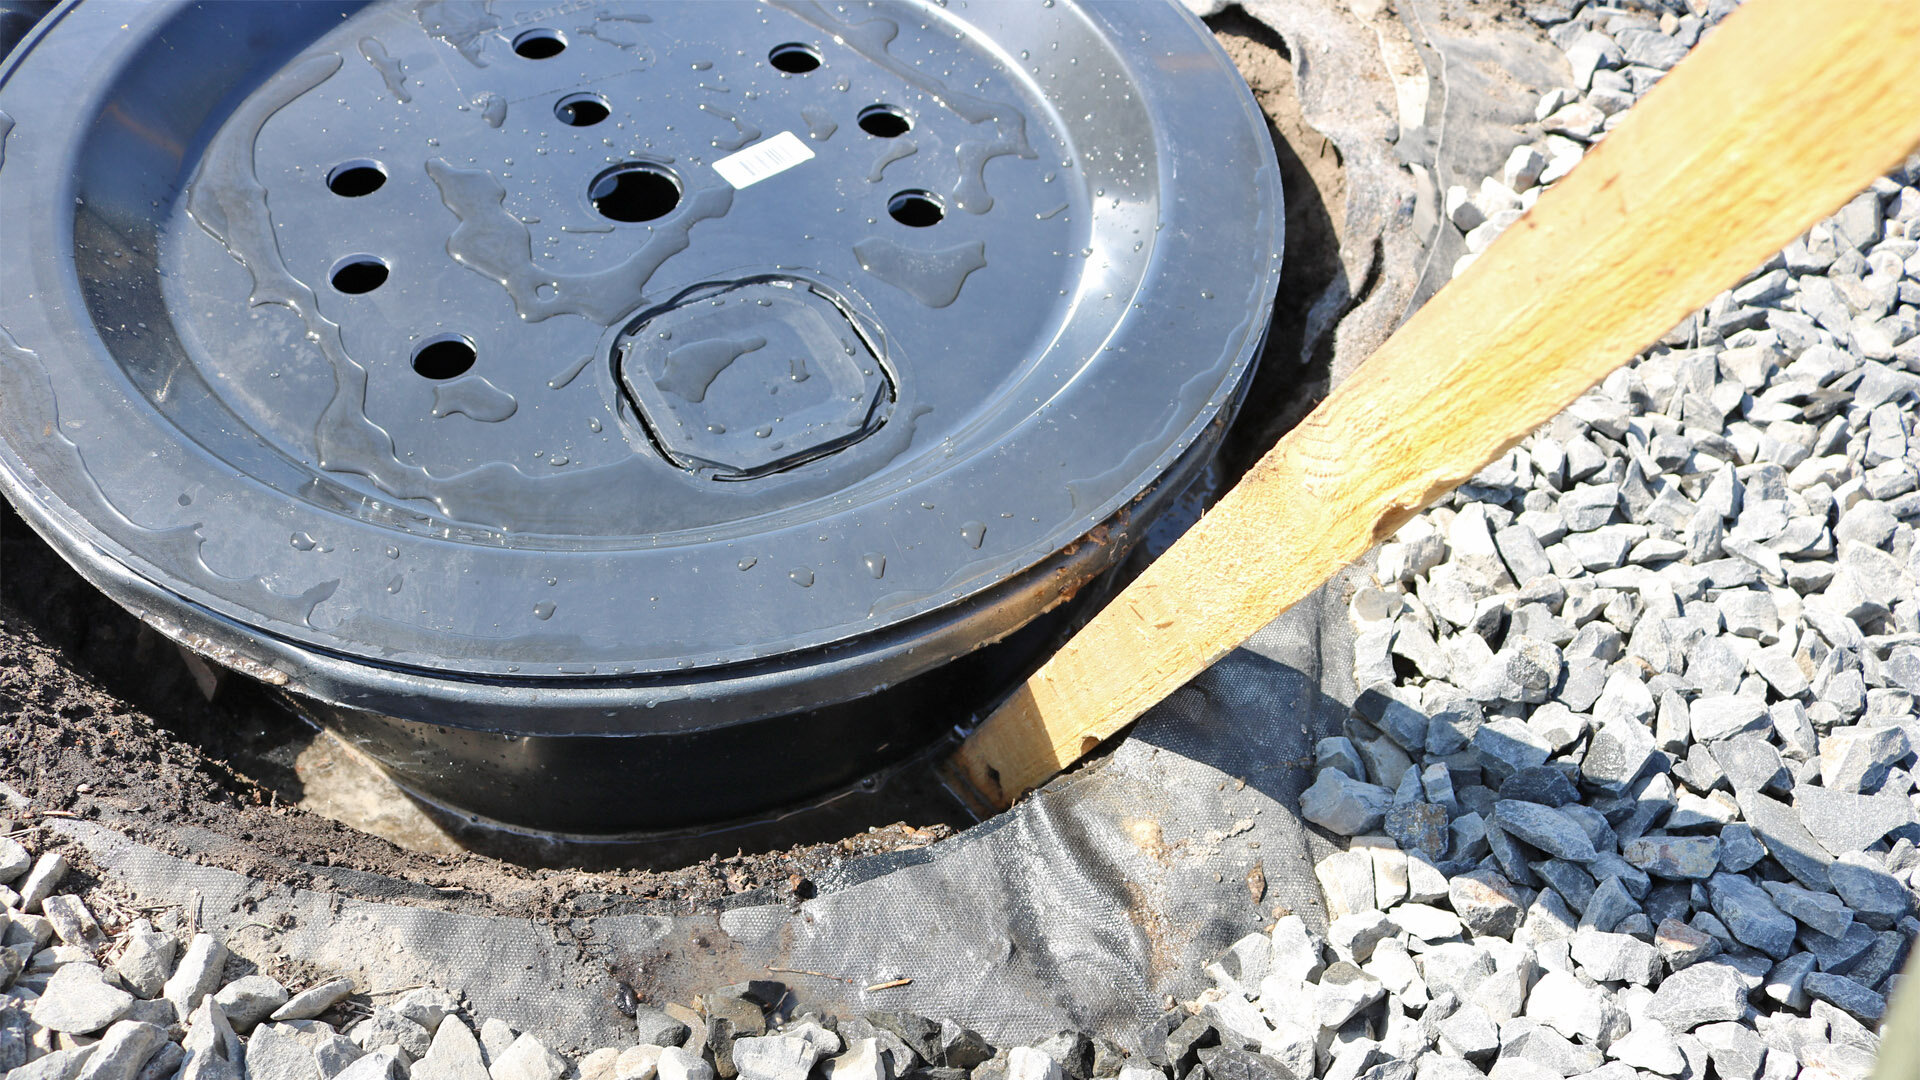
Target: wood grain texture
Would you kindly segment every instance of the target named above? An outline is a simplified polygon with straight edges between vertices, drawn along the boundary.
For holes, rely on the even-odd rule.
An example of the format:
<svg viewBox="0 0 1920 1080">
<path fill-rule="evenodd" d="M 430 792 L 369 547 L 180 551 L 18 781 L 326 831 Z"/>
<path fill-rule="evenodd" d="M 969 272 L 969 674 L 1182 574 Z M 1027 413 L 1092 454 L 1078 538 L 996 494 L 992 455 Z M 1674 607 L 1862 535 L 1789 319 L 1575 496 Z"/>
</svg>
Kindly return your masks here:
<svg viewBox="0 0 1920 1080">
<path fill-rule="evenodd" d="M 1915 0 L 1749 0 L 1633 108 L 1625 121 L 1269 452 L 1207 516 L 1112 602 L 975 731 L 950 762 L 949 775 L 984 803 L 1001 809 L 1111 736 L 1399 528 L 1410 516 L 1466 480 L 1642 349 L 1899 162 L 1920 142 L 1920 3 Z"/>
</svg>

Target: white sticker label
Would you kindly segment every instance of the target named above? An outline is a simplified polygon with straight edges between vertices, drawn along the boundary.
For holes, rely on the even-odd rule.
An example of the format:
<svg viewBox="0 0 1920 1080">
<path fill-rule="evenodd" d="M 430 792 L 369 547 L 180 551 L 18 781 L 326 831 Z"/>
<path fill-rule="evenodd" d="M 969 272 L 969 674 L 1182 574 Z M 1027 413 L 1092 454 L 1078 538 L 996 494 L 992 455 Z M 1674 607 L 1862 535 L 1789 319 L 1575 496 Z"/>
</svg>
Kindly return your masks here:
<svg viewBox="0 0 1920 1080">
<path fill-rule="evenodd" d="M 816 157 L 810 148 L 791 131 L 785 131 L 714 162 L 712 167 L 736 189 L 742 189 Z"/>
</svg>

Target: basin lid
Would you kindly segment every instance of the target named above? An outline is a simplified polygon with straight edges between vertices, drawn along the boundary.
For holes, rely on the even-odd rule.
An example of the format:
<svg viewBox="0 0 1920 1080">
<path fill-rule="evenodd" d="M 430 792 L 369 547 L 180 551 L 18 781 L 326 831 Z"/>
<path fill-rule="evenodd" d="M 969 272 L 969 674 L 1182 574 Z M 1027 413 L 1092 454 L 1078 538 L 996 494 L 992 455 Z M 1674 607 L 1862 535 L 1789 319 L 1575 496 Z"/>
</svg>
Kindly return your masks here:
<svg viewBox="0 0 1920 1080">
<path fill-rule="evenodd" d="M 514 3 L 121 5 L 83 0 L 46 19 L 0 74 L 0 415 L 0 486 L 70 560 L 108 564 L 251 631 L 360 661 L 470 675 L 606 676 L 715 667 L 844 642 L 980 594 L 1072 543 L 1137 497 L 1230 406 L 1262 339 L 1278 276 L 1283 222 L 1277 173 L 1262 114 L 1205 27 L 1170 3 L 1117 4 Z"/>
</svg>

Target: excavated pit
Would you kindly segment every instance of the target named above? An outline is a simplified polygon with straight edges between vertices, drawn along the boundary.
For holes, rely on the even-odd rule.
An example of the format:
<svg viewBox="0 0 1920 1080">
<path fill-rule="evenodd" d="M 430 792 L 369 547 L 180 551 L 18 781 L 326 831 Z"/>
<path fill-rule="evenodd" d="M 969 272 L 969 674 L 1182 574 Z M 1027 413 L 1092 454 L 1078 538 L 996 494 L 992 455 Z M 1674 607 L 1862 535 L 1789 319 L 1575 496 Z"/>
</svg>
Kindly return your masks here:
<svg viewBox="0 0 1920 1080">
<path fill-rule="evenodd" d="M 939 783 L 932 766 L 953 744 L 946 740 L 821 798 L 721 826 L 594 840 L 499 828 L 406 796 L 368 757 L 301 717 L 271 689 L 184 652 L 82 580 L 7 507 L 0 531 L 0 602 L 5 608 L 8 665 L 39 688 L 12 694 L 17 749 L 0 768 L 0 778 L 30 790 L 70 790 L 76 806 L 92 806 L 138 834 L 158 838 L 184 817 L 253 851 L 324 851 L 317 858 L 405 878 L 449 862 L 514 876 L 513 865 L 638 873 L 648 883 L 631 894 L 677 909 L 761 888 L 804 890 L 805 871 L 859 855 L 919 846 L 968 826 L 973 819 Z M 1282 282 L 1258 380 L 1214 463 L 1177 502 L 1120 577 L 1162 549 L 1254 458 L 1276 430 L 1304 413 L 1324 389 L 1329 348 L 1310 342 L 1308 309 L 1340 272 L 1338 245 L 1346 187 L 1338 156 L 1301 118 L 1283 45 L 1264 26 L 1231 12 L 1216 23 L 1216 35 L 1253 85 L 1268 122 L 1287 195 L 1287 241 Z M 367 194 L 385 181 L 375 162 L 329 175 L 335 193 Z M 142 785 L 122 767 L 126 758 L 151 762 L 160 770 L 140 798 L 113 791 Z M 334 271 L 336 288 L 372 280 L 361 272 L 385 267 L 348 261 Z M 215 842 L 201 855 L 238 866 L 252 859 Z M 568 102 L 567 124 L 595 116 L 593 101 Z M 124 720 L 86 739 L 87 722 L 102 716 Z M 98 755 L 71 752 L 79 744 L 95 746 Z M 894 122 L 878 113 L 861 124 Z"/>
</svg>

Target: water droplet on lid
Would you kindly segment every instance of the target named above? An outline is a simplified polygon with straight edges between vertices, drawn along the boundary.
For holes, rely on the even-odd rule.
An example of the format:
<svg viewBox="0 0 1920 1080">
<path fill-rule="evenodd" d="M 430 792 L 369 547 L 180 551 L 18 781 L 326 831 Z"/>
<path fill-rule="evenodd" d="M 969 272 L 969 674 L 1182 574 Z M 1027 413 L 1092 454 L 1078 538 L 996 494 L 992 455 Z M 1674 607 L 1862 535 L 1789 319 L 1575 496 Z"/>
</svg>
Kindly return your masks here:
<svg viewBox="0 0 1920 1080">
<path fill-rule="evenodd" d="M 598 418 L 589 418 L 588 423 L 588 427 L 590 431 L 598 433 L 602 430 L 602 421 Z"/>
<path fill-rule="evenodd" d="M 389 545 L 385 550 L 385 556 L 390 559 L 398 559 L 400 553 L 398 547 Z"/>
<path fill-rule="evenodd" d="M 535 605 L 533 610 L 535 617 L 543 621 L 550 619 L 556 610 L 556 605 L 551 602 L 540 602 Z"/>
<path fill-rule="evenodd" d="M 986 533 L 986 524 L 976 521 L 967 521 L 961 528 L 962 537 L 972 548 L 977 549 L 981 547 Z"/>
<path fill-rule="evenodd" d="M 803 588 L 811 587 L 815 579 L 813 571 L 809 568 L 803 566 L 791 570 L 788 576 L 793 582 Z"/>
<path fill-rule="evenodd" d="M 739 560 L 737 566 L 740 571 L 746 571 L 757 565 L 757 558 L 749 556 Z"/>
<path fill-rule="evenodd" d="M 871 576 L 876 579 L 882 578 L 885 572 L 886 560 L 883 554 L 876 552 L 871 552 L 862 557 L 863 563 Z"/>
<path fill-rule="evenodd" d="M 177 498 L 178 505 L 183 506 L 191 505 L 192 501 L 192 497 L 189 493 L 183 492 Z"/>
<path fill-rule="evenodd" d="M 401 591 L 404 579 L 404 575 L 396 575 L 386 584 L 386 591 L 392 594 L 397 594 Z"/>
<path fill-rule="evenodd" d="M 306 551 L 313 550 L 316 546 L 316 541 L 308 533 L 293 533 L 290 538 L 291 545 L 297 550 Z"/>
</svg>

